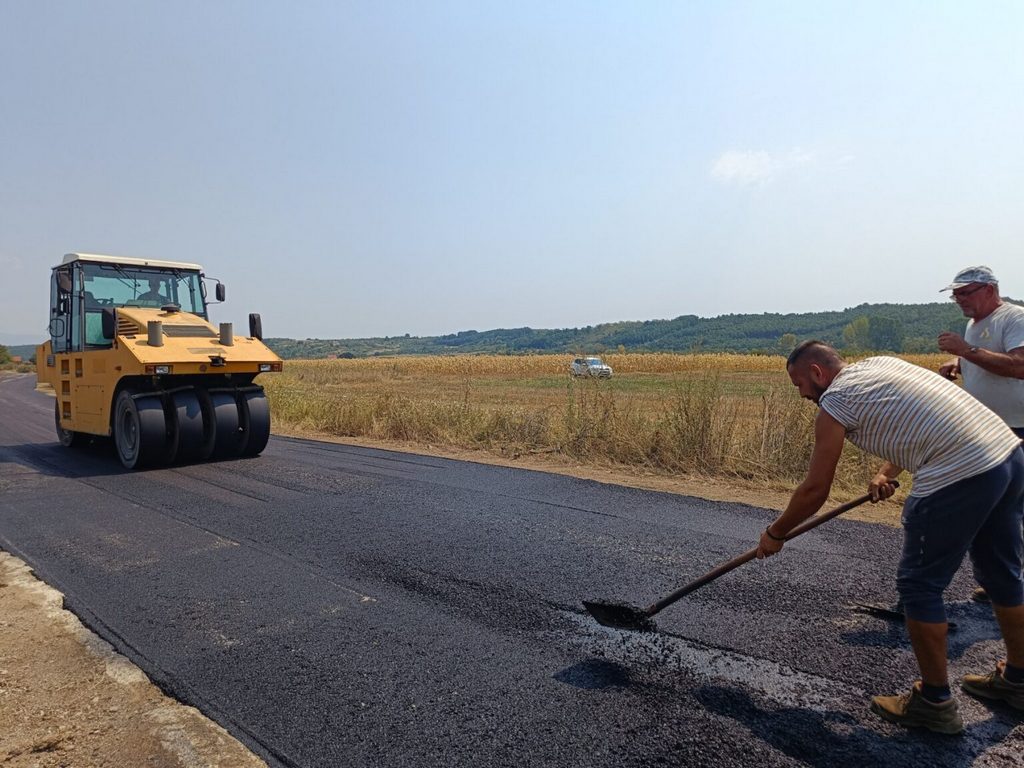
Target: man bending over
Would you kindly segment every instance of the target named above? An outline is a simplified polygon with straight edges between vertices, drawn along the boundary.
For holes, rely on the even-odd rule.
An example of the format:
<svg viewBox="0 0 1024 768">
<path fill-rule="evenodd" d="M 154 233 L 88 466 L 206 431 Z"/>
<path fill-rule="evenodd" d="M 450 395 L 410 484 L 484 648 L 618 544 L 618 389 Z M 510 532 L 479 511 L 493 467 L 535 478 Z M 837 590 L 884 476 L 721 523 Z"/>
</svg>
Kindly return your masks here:
<svg viewBox="0 0 1024 768">
<path fill-rule="evenodd" d="M 896 581 L 921 678 L 905 695 L 873 697 L 871 707 L 882 719 L 953 735 L 964 729 L 947 677 L 947 623 L 942 596 L 966 554 L 970 552 L 976 578 L 990 596 L 1006 647 L 1008 659 L 987 675 L 965 675 L 960 686 L 978 697 L 1002 701 L 1024 711 L 1024 586 L 1022 582 L 1024 493 L 1024 451 L 1017 437 L 998 416 L 966 392 L 939 375 L 893 357 L 874 357 L 847 365 L 835 349 L 819 340 L 801 343 L 788 358 L 786 370 L 801 396 L 818 403 L 813 451 L 807 476 L 794 492 L 786 510 L 763 532 L 758 545 L 758 557 L 772 556 L 782 549 L 784 537 L 792 528 L 818 511 L 827 499 L 845 439 L 885 460 L 868 488 L 874 502 L 893 494 L 892 481 L 905 469 L 913 474 L 913 487 L 903 509 L 904 544 Z"/>
</svg>

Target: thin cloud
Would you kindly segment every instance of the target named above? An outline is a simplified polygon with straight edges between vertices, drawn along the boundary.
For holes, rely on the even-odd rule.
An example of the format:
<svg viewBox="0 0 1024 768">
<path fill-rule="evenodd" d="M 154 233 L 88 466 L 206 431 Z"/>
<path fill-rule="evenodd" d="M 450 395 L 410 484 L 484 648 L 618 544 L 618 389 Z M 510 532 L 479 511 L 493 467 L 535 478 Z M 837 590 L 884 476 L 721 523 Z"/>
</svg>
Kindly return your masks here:
<svg viewBox="0 0 1024 768">
<path fill-rule="evenodd" d="M 0 271 L 6 272 L 19 271 L 17 272 L 23 271 L 24 264 L 21 258 L 11 255 L 0 253 Z"/>
<path fill-rule="evenodd" d="M 722 184 L 741 187 L 762 186 L 769 184 L 785 172 L 815 160 L 814 153 L 799 148 L 795 148 L 786 152 L 776 153 L 760 150 L 727 150 L 716 159 L 711 168 L 711 177 Z"/>
</svg>

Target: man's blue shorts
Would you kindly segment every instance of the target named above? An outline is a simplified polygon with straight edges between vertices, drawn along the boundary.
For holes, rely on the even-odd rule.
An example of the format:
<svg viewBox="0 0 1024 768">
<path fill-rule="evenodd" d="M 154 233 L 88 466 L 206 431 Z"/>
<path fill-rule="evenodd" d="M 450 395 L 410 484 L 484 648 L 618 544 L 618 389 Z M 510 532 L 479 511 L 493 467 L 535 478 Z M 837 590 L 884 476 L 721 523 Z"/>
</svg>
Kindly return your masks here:
<svg viewBox="0 0 1024 768">
<path fill-rule="evenodd" d="M 981 474 L 965 479 L 925 497 L 909 497 L 905 503 L 902 518 L 904 533 L 903 553 L 897 573 L 897 586 L 906 616 L 916 621 L 940 623 L 947 621 L 942 596 L 966 554 L 970 552 L 976 580 L 986 591 L 994 604 L 1004 606 L 1024 605 L 1024 583 L 1021 578 L 1024 553 L 1024 448 L 1018 448 L 1002 464 Z"/>
</svg>

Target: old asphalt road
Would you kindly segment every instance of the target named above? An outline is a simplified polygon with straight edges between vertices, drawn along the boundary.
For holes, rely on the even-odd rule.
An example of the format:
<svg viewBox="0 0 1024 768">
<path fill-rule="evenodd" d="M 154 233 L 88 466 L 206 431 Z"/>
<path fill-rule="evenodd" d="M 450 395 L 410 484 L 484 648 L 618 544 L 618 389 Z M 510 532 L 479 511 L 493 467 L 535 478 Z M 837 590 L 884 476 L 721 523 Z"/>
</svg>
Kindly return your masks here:
<svg viewBox="0 0 1024 768">
<path fill-rule="evenodd" d="M 903 690 L 915 669 L 902 629 L 845 608 L 850 602 L 889 602 L 899 531 L 840 519 L 824 526 L 767 563 L 751 563 L 671 607 L 659 617 L 660 635 L 635 635 L 601 628 L 581 613 L 580 598 L 598 596 L 646 603 L 752 544 L 771 514 L 761 509 L 605 485 L 548 474 L 277 437 L 259 459 L 131 473 L 122 472 L 110 450 L 64 450 L 52 436 L 52 399 L 33 391 L 34 376 L 0 381 L 0 543 L 66 595 L 67 606 L 174 695 L 206 712 L 273 764 L 292 766 L 706 766 L 1024 765 L 1024 727 L 1007 711 L 960 697 L 969 731 L 960 739 L 905 732 L 877 721 L 866 709 L 869 693 Z M 966 602 L 972 584 L 963 572 L 949 593 L 960 630 L 953 638 L 954 674 L 990 668 L 999 655 L 996 626 L 985 608 Z"/>
</svg>

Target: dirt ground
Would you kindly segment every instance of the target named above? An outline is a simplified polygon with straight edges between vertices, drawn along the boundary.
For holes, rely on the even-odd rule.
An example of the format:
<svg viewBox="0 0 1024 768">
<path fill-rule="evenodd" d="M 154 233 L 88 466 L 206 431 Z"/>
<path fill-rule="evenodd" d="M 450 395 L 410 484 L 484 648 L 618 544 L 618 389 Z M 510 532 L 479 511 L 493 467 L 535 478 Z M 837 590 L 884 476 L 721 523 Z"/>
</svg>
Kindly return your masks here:
<svg viewBox="0 0 1024 768">
<path fill-rule="evenodd" d="M 5 552 L 0 552 L 0 765 L 21 768 L 153 766 L 159 768 L 214 766 L 247 768 L 266 765 L 220 727 L 195 710 L 165 696 L 143 673 L 84 627 L 74 615 L 62 608 L 62 595 L 37 579 L 23 562 Z"/>
<path fill-rule="evenodd" d="M 89 631 L 62 604 L 62 595 L 37 579 L 22 561 L 0 550 L 0 765 L 13 768 L 154 766 L 158 768 L 242 767 L 266 765 L 224 730 L 197 711 L 165 696 L 140 670 Z M 441 450 L 430 446 L 351 440 L 333 442 L 408 451 L 473 461 L 560 473 L 602 482 L 781 509 L 789 496 L 783 491 L 699 477 L 668 476 L 583 465 L 552 455 L 492 456 L 481 452 Z M 900 506 L 891 501 L 854 510 L 848 517 L 897 525 Z"/>
</svg>

